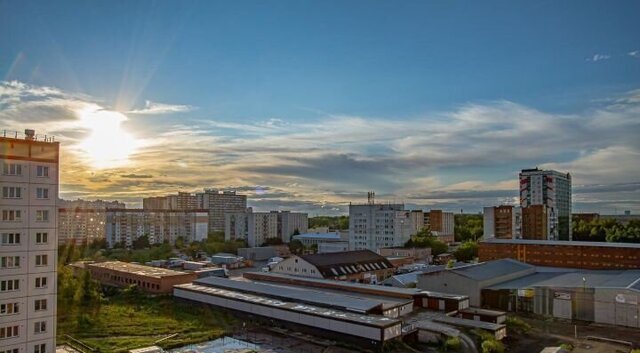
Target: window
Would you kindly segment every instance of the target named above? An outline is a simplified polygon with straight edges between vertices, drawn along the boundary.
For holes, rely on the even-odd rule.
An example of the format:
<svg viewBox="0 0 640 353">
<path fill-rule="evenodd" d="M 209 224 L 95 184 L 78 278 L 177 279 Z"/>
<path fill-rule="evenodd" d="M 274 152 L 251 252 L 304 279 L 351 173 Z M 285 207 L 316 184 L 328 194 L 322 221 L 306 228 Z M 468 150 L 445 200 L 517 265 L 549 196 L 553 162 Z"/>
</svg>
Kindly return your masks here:
<svg viewBox="0 0 640 353">
<path fill-rule="evenodd" d="M 7 303 L 3 304 L 0 304 L 0 316 L 16 314 L 20 313 L 19 312 L 19 304 L 17 303 Z"/>
<path fill-rule="evenodd" d="M 36 278 L 35 279 L 35 287 L 38 288 L 46 288 L 47 284 L 47 277 L 38 277 Z"/>
<path fill-rule="evenodd" d="M 38 221 L 45 222 L 49 220 L 49 211 L 47 210 L 37 210 L 36 213 L 36 221 Z"/>
<path fill-rule="evenodd" d="M 20 233 L 2 233 L 1 240 L 1 244 L 4 245 L 19 245 L 20 243 Z"/>
<path fill-rule="evenodd" d="M 20 221 L 21 219 L 21 210 L 3 210 L 2 213 L 2 220 L 5 221 Z"/>
<path fill-rule="evenodd" d="M 34 333 L 37 334 L 46 332 L 46 321 L 40 321 L 34 323 Z"/>
<path fill-rule="evenodd" d="M 19 353 L 19 348 L 14 348 L 12 349 L 0 350 L 0 353 Z"/>
<path fill-rule="evenodd" d="M 39 244 L 46 244 L 48 241 L 48 233 L 46 232 L 40 232 L 36 233 L 36 243 Z"/>
<path fill-rule="evenodd" d="M 36 266 L 47 266 L 48 262 L 48 256 L 45 254 L 41 255 L 36 255 L 35 260 L 36 262 Z"/>
<path fill-rule="evenodd" d="M 2 292 L 11 291 L 15 291 L 19 290 L 19 280 L 17 279 L 12 279 L 8 280 L 4 280 L 0 281 L 0 291 Z"/>
<path fill-rule="evenodd" d="M 43 311 L 47 310 L 47 300 L 45 299 L 34 300 L 34 310 L 37 311 Z"/>
<path fill-rule="evenodd" d="M 8 163 L 4 163 L 3 168 L 3 174 L 6 175 L 11 175 L 18 176 L 22 175 L 22 165 L 18 164 Z"/>
<path fill-rule="evenodd" d="M 47 188 L 38 187 L 37 189 L 36 187 L 36 198 L 39 199 L 49 199 L 49 189 Z"/>
<path fill-rule="evenodd" d="M 38 344 L 34 346 L 34 352 L 32 353 L 46 353 L 46 344 Z"/>
<path fill-rule="evenodd" d="M 20 256 L 2 256 L 4 257 L 0 257 L 0 268 L 4 269 L 8 269 L 19 268 L 20 266 Z"/>
<path fill-rule="evenodd" d="M 13 337 L 18 337 L 19 333 L 19 327 L 20 326 L 16 325 L 14 326 L 10 326 L 0 327 L 0 339 L 12 338 Z"/>
<path fill-rule="evenodd" d="M 39 177 L 48 177 L 49 175 L 49 167 L 47 166 L 37 166 L 37 171 L 36 176 Z"/>
<path fill-rule="evenodd" d="M 2 189 L 2 197 L 5 198 L 20 199 L 21 197 L 21 188 L 19 187 L 5 186 Z"/>
</svg>

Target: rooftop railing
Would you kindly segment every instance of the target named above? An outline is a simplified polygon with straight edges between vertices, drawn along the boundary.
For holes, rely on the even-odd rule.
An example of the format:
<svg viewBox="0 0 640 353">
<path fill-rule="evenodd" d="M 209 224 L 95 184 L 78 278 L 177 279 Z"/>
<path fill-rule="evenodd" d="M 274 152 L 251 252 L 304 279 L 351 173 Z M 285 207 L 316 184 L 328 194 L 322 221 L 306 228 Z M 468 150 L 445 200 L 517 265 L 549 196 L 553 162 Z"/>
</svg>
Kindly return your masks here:
<svg viewBox="0 0 640 353">
<path fill-rule="evenodd" d="M 32 141 L 49 142 L 47 143 L 55 142 L 55 136 L 34 134 L 35 135 L 28 135 L 23 132 L 14 131 L 8 130 L 2 130 L 0 136 L 7 138 L 11 138 L 28 140 Z"/>
</svg>

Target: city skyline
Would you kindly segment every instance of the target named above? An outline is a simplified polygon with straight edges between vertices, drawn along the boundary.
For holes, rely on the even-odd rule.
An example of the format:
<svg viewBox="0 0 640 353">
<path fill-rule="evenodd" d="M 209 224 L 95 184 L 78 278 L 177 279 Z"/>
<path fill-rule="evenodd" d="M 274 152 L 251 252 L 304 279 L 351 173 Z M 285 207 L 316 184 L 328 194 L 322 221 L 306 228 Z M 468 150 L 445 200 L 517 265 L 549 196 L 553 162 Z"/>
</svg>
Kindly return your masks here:
<svg viewBox="0 0 640 353">
<path fill-rule="evenodd" d="M 117 199 L 139 207 L 143 197 L 210 188 L 234 189 L 247 194 L 249 205 L 259 210 L 288 209 L 317 214 L 347 214 L 348 202 L 365 202 L 367 190 L 375 190 L 380 201 L 404 202 L 408 208 L 428 207 L 477 213 L 485 206 L 517 203 L 519 170 L 537 167 L 572 173 L 575 212 L 640 213 L 640 118 L 640 44 L 629 34 L 640 30 L 633 16 L 639 4 L 621 1 L 615 9 L 596 2 L 539 3 L 522 6 L 500 3 L 490 6 L 408 2 L 403 6 L 369 5 L 355 1 L 349 8 L 335 2 L 302 6 L 208 3 L 177 7 L 171 4 L 122 2 L 85 5 L 72 2 L 45 4 L 0 3 L 0 116 L 1 129 L 22 131 L 30 127 L 61 142 L 60 196 L 64 198 Z M 603 10 L 616 12 L 615 20 L 602 18 Z"/>
</svg>

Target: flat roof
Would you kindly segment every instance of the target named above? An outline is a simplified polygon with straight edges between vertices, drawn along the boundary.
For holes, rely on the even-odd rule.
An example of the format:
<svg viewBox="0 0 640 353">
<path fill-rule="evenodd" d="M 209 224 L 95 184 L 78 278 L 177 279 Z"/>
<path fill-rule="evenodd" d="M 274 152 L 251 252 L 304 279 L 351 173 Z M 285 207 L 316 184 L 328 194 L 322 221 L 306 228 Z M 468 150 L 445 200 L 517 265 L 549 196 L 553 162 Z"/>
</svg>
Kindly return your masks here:
<svg viewBox="0 0 640 353">
<path fill-rule="evenodd" d="M 148 266 L 118 261 L 110 261 L 106 262 L 86 264 L 90 267 L 96 267 L 121 272 L 140 275 L 150 277 L 158 278 L 176 276 L 189 275 L 189 273 L 183 272 L 162 268 Z"/>
<path fill-rule="evenodd" d="M 335 239 L 340 240 L 340 234 L 336 232 L 327 232 L 325 233 L 305 233 L 292 236 L 292 238 L 297 239 L 313 239 L 317 238 L 318 239 L 333 240 Z"/>
<path fill-rule="evenodd" d="M 524 289 L 538 287 L 579 288 L 608 288 L 627 289 L 636 291 L 640 291 L 640 270 L 568 270 L 563 272 L 559 271 L 551 272 L 540 272 L 509 281 L 500 283 L 487 287 L 486 289 L 496 290 L 515 289 Z"/>
<path fill-rule="evenodd" d="M 353 312 L 366 313 L 377 308 L 381 308 L 387 303 L 380 300 L 366 299 L 348 295 L 314 289 L 310 289 L 292 286 L 284 284 L 276 284 L 264 283 L 253 281 L 245 281 L 214 277 L 210 277 L 197 280 L 193 282 L 195 284 L 245 292 L 283 300 L 288 300 L 322 306 L 323 307 L 330 307 Z"/>
<path fill-rule="evenodd" d="M 609 242 L 600 242 L 578 241 L 554 240 L 539 240 L 517 239 L 495 239 L 480 240 L 480 244 L 484 243 L 489 244 L 517 244 L 542 245 L 565 246 L 579 246 L 600 247 L 623 248 L 629 248 L 640 249 L 640 243 L 631 243 Z"/>
<path fill-rule="evenodd" d="M 278 300 L 256 295 L 249 294 L 223 289 L 193 284 L 182 284 L 174 286 L 174 289 L 184 290 L 209 295 L 241 301 L 264 306 L 317 316 L 326 317 L 341 321 L 346 321 L 373 327 L 384 328 L 396 325 L 400 325 L 402 321 L 378 315 L 363 315 L 298 303 Z"/>
<path fill-rule="evenodd" d="M 472 307 L 471 307 L 466 308 L 457 310 L 462 313 L 467 313 L 483 315 L 492 316 L 505 316 L 506 312 L 494 310 L 485 309 Z"/>
<path fill-rule="evenodd" d="M 476 320 L 474 320 L 445 316 L 444 315 L 432 318 L 432 321 L 461 327 L 476 328 L 484 329 L 493 332 L 497 331 L 506 327 L 504 324 L 498 324 Z"/>
</svg>

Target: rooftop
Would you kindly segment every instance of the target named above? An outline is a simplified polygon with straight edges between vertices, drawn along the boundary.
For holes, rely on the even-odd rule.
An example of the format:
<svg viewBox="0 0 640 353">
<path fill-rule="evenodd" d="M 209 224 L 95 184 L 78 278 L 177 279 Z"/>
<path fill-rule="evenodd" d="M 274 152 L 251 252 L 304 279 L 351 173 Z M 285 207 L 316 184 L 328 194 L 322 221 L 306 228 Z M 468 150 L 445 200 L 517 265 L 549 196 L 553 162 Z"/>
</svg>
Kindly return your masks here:
<svg viewBox="0 0 640 353">
<path fill-rule="evenodd" d="M 489 239 L 487 240 L 483 240 L 479 243 L 485 243 L 489 244 L 493 243 L 500 244 L 522 244 L 541 245 L 564 246 L 580 246 L 601 247 L 624 248 L 631 248 L 640 249 L 640 243 L 597 242 L 579 241 L 548 240 L 536 240 L 514 239 Z"/>
<path fill-rule="evenodd" d="M 393 268 L 393 265 L 384 257 L 370 250 L 358 250 L 354 251 L 350 251 L 327 253 L 300 256 L 301 258 L 315 266 L 326 277 L 332 277 L 371 271 L 383 270 Z"/>
<path fill-rule="evenodd" d="M 0 131 L 0 137 L 2 138 L 15 139 L 33 142 L 37 142 L 52 143 L 56 142 L 54 136 L 49 135 L 45 135 L 35 134 L 34 130 L 27 129 L 23 132 L 14 131 L 8 130 L 4 130 Z"/>
<path fill-rule="evenodd" d="M 173 270 L 130 263 L 117 261 L 107 261 L 109 262 L 104 262 L 88 264 L 87 266 L 108 269 L 114 271 L 137 274 L 144 276 L 159 278 L 171 276 L 177 276 L 188 275 L 188 273 Z"/>
<path fill-rule="evenodd" d="M 548 272 L 539 272 L 513 280 L 501 283 L 488 287 L 487 289 L 497 290 L 508 289 L 521 289 L 537 287 L 593 288 L 609 288 L 624 289 L 640 291 L 640 270 L 578 270 L 568 269 L 563 272 L 558 271 Z"/>
<path fill-rule="evenodd" d="M 293 236 L 294 239 L 316 239 L 337 240 L 341 240 L 340 235 L 336 232 L 329 232 L 325 233 L 307 233 L 296 235 Z"/>
<path fill-rule="evenodd" d="M 511 259 L 507 258 L 498 260 L 484 262 L 476 264 L 471 264 L 454 268 L 441 270 L 444 271 L 450 271 L 459 275 L 479 281 L 486 280 L 522 271 L 530 270 L 535 272 L 535 266 L 531 265 Z"/>
</svg>

